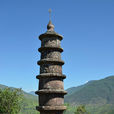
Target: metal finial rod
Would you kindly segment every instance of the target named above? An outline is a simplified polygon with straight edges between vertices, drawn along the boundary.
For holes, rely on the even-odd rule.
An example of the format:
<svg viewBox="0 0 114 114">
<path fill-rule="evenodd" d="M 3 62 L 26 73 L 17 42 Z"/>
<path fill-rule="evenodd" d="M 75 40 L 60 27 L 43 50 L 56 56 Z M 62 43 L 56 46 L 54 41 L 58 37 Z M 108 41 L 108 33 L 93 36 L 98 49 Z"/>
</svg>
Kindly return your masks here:
<svg viewBox="0 0 114 114">
<path fill-rule="evenodd" d="M 52 10 L 50 9 L 48 10 L 49 14 L 49 20 L 51 20 L 51 14 Z"/>
</svg>

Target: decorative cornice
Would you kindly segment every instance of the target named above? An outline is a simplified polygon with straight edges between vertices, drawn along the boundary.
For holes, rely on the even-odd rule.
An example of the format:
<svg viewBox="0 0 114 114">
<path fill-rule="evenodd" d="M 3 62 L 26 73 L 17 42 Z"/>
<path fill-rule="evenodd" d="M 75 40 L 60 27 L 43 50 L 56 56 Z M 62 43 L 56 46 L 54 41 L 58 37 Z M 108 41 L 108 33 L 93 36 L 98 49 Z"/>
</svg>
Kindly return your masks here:
<svg viewBox="0 0 114 114">
<path fill-rule="evenodd" d="M 40 52 L 47 50 L 50 50 L 63 52 L 63 49 L 60 47 L 41 47 L 37 50 Z"/>
<path fill-rule="evenodd" d="M 57 110 L 61 110 L 61 111 L 66 109 L 66 106 L 62 106 L 64 105 L 60 106 L 38 106 L 37 105 L 36 110 L 40 111 L 44 111 L 53 110 L 51 111 L 55 110 L 53 111 Z"/>
<path fill-rule="evenodd" d="M 65 79 L 67 77 L 65 75 L 57 73 L 43 73 L 41 74 L 36 76 L 37 79 L 46 78 L 51 78 L 55 77 Z"/>
<path fill-rule="evenodd" d="M 43 90 L 39 90 L 34 93 L 39 95 L 42 94 L 63 94 L 63 95 L 67 94 L 67 91 L 62 90 L 58 89 L 41 89 Z"/>
<path fill-rule="evenodd" d="M 63 65 L 64 63 L 64 61 L 55 59 L 48 58 L 50 59 L 42 59 L 36 63 L 39 65 L 46 64 L 59 65 Z"/>
<path fill-rule="evenodd" d="M 63 37 L 54 31 L 48 31 L 45 33 L 40 35 L 39 38 L 41 40 L 44 38 L 51 37 L 49 38 L 54 37 L 58 37 L 61 41 L 63 38 Z"/>
</svg>

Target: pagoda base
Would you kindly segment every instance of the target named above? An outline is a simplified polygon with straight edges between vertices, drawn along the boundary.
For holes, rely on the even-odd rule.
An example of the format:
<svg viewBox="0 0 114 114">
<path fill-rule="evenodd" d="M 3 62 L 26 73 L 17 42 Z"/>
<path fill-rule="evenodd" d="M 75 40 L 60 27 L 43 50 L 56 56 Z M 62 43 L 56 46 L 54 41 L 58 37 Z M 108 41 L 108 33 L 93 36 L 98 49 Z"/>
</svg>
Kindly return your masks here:
<svg viewBox="0 0 114 114">
<path fill-rule="evenodd" d="M 37 106 L 36 108 L 39 112 L 40 110 L 40 114 L 63 114 L 63 111 L 66 110 L 66 106 Z"/>
<path fill-rule="evenodd" d="M 35 108 L 39 111 L 45 111 L 50 110 L 52 111 L 59 110 L 59 111 L 62 110 L 60 111 L 64 110 L 62 111 L 66 110 L 66 106 L 38 106 Z"/>
<path fill-rule="evenodd" d="M 40 114 L 63 114 L 63 111 L 41 111 Z"/>
</svg>

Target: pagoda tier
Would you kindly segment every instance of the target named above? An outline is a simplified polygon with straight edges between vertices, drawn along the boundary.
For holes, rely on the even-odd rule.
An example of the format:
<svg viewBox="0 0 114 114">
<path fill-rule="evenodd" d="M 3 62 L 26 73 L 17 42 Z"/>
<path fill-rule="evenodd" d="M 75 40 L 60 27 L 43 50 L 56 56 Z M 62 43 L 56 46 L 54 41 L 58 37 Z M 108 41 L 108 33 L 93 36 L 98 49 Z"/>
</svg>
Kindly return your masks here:
<svg viewBox="0 0 114 114">
<path fill-rule="evenodd" d="M 41 46 L 38 50 L 41 54 L 41 60 L 36 63 L 39 65 L 40 65 L 40 74 L 35 78 L 39 79 L 39 90 L 35 92 L 38 96 L 39 94 L 39 106 L 36 107 L 37 110 L 40 111 L 40 114 L 63 114 L 63 112 L 66 108 L 66 106 L 64 106 L 64 95 L 68 92 L 64 91 L 63 79 L 67 78 L 66 77 L 66 76 L 62 74 L 62 65 L 64 65 L 64 61 L 61 60 L 61 54 L 63 51 L 63 50 L 60 45 L 61 40 L 63 39 L 61 35 L 57 34 L 54 30 L 54 25 L 53 25 L 50 20 L 48 26 L 47 24 L 47 29 L 48 29 L 46 33 L 40 35 L 39 38 L 41 41 Z"/>
</svg>

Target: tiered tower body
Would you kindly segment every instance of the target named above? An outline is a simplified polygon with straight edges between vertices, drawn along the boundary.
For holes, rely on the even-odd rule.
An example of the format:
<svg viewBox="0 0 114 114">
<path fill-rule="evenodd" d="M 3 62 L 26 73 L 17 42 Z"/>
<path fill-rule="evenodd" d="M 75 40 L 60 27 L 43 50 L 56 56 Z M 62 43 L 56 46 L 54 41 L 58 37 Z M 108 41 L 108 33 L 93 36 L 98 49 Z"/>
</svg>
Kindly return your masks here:
<svg viewBox="0 0 114 114">
<path fill-rule="evenodd" d="M 42 60 L 38 61 L 38 65 L 40 65 L 40 74 L 35 78 L 39 79 L 39 90 L 35 93 L 39 95 L 39 106 L 36 107 L 37 110 L 40 111 L 40 114 L 63 114 L 63 112 L 66 108 L 66 106 L 64 106 L 64 95 L 68 92 L 64 91 L 64 87 L 63 80 L 64 78 L 65 80 L 66 76 L 62 74 L 62 66 L 64 63 L 65 62 L 61 60 L 61 52 L 63 52 L 63 50 L 60 45 L 61 40 L 63 39 L 61 35 L 57 34 L 54 30 L 54 25 L 53 25 L 50 20 L 49 23 L 47 26 L 47 32 L 43 34 L 40 35 L 39 38 L 41 41 L 41 47 L 38 49 L 41 54 L 41 59 Z"/>
</svg>

